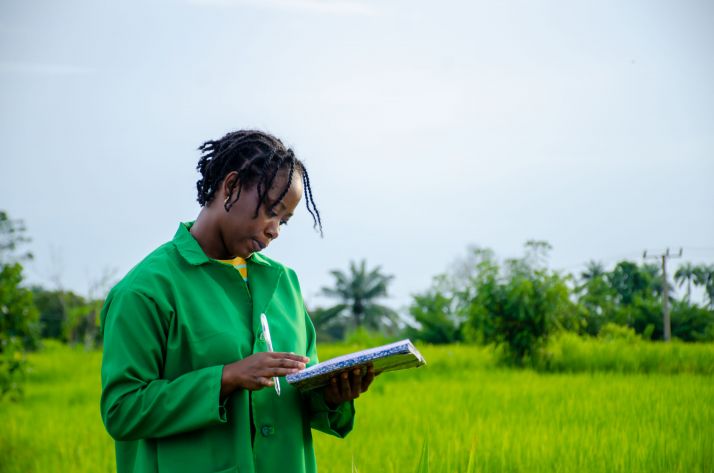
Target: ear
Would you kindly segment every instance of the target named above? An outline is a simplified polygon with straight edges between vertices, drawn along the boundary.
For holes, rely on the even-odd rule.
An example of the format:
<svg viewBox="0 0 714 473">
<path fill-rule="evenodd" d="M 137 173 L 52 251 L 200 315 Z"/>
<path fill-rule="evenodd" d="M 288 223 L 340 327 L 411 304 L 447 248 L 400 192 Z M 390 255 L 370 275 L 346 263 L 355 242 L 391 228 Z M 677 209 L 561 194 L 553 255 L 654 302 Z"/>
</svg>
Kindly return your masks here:
<svg viewBox="0 0 714 473">
<path fill-rule="evenodd" d="M 231 201 L 235 201 L 237 184 L 238 174 L 235 170 L 227 174 L 221 182 L 218 189 L 216 190 L 215 199 L 216 203 L 222 208 L 228 210 L 232 206 L 233 202 L 228 205 L 228 209 L 226 209 L 227 199 L 231 188 L 235 186 L 235 187 L 231 195 Z"/>
<path fill-rule="evenodd" d="M 237 187 L 238 173 L 237 171 L 230 171 L 225 177 L 221 184 L 221 190 L 223 200 L 229 194 L 231 187 Z"/>
</svg>

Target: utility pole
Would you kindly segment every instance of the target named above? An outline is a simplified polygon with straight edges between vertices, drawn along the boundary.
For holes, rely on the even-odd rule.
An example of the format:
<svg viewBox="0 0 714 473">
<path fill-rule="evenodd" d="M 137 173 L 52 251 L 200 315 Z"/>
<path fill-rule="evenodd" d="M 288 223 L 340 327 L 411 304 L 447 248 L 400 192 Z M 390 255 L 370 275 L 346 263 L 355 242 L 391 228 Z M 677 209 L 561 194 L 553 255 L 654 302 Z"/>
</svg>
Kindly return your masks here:
<svg viewBox="0 0 714 473">
<path fill-rule="evenodd" d="M 669 307 L 669 288 L 667 280 L 667 276 L 666 263 L 669 258 L 681 258 L 683 251 L 681 247 L 677 255 L 670 253 L 670 249 L 666 248 L 664 252 L 660 254 L 648 254 L 647 250 L 644 251 L 643 256 L 644 259 L 651 258 L 661 259 L 662 273 L 662 291 L 663 319 L 664 341 L 669 342 L 671 339 L 671 327 Z"/>
</svg>

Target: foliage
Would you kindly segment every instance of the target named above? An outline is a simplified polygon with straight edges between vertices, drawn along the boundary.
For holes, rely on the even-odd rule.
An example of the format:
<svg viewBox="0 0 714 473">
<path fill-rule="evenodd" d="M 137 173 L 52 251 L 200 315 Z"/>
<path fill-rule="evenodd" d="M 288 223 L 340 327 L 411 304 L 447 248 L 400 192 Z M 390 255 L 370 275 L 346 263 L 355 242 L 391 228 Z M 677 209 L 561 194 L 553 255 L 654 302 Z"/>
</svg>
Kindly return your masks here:
<svg viewBox="0 0 714 473">
<path fill-rule="evenodd" d="M 686 292 L 686 300 L 689 304 L 691 297 L 691 290 L 692 284 L 696 276 L 697 271 L 697 267 L 690 263 L 686 262 L 677 269 L 674 275 L 674 280 L 680 287 L 686 283 L 687 287 Z"/>
<path fill-rule="evenodd" d="M 687 344 L 676 341 L 669 343 L 644 341 L 632 328 L 607 323 L 597 338 L 582 337 L 572 333 L 562 332 L 551 338 L 539 357 L 534 360 L 533 365 L 537 369 L 554 372 L 609 372 L 632 373 L 656 373 L 673 374 L 690 373 L 710 376 L 714 375 L 714 344 Z"/>
<path fill-rule="evenodd" d="M 437 278 L 431 288 L 425 293 L 416 296 L 409 312 L 420 325 L 420 335 L 416 337 L 435 343 L 445 343 L 462 340 L 504 345 L 503 353 L 510 362 L 520 364 L 537 353 L 538 348 L 547 340 L 548 334 L 555 330 L 576 329 L 581 325 L 579 312 L 569 297 L 568 279 L 548 269 L 546 265 L 550 244 L 540 241 L 530 241 L 525 243 L 525 252 L 522 257 L 506 260 L 501 266 L 490 250 L 473 248 L 467 258 L 452 275 L 443 275 Z"/>
<path fill-rule="evenodd" d="M 367 270 L 366 260 L 362 260 L 360 263 L 350 262 L 349 271 L 333 270 L 331 274 L 335 280 L 334 286 L 322 288 L 322 295 L 339 300 L 338 304 L 322 311 L 315 316 L 316 328 L 327 327 L 331 323 L 333 327 L 341 326 L 343 335 L 346 330 L 364 326 L 371 330 L 397 331 L 399 316 L 393 309 L 379 303 L 378 300 L 388 296 L 387 288 L 394 276 L 382 274 L 380 266 Z"/>
<path fill-rule="evenodd" d="M 61 340 L 66 342 L 71 341 L 70 335 L 74 332 L 74 328 L 68 312 L 87 304 L 86 300 L 81 296 L 71 291 L 55 290 L 48 290 L 39 286 L 32 286 L 32 290 L 34 302 L 40 314 L 41 330 L 42 338 L 51 338 Z"/>
<path fill-rule="evenodd" d="M 347 326 L 342 317 L 339 317 L 346 308 L 347 304 L 340 304 L 327 308 L 316 307 L 308 311 L 310 317 L 316 330 L 317 338 L 318 342 L 331 342 L 344 340 L 347 330 Z"/>
<path fill-rule="evenodd" d="M 383 333 L 370 330 L 364 327 L 359 327 L 355 329 L 348 331 L 344 340 L 345 345 L 357 347 L 354 349 L 363 349 L 366 347 L 374 347 L 391 343 L 395 341 L 395 337 L 391 337 L 384 334 Z"/>
<path fill-rule="evenodd" d="M 28 252 L 18 252 L 22 245 L 31 241 L 26 235 L 26 228 L 23 221 L 10 219 L 9 215 L 4 211 L 0 210 L 0 265 L 8 264 L 18 262 L 23 260 L 32 259 L 32 253 Z"/>
<path fill-rule="evenodd" d="M 103 301 L 99 299 L 89 300 L 71 291 L 59 290 L 48 290 L 35 285 L 32 290 L 35 303 L 40 315 L 42 338 L 54 338 L 71 344 L 82 343 L 87 347 L 98 346 L 101 342 L 98 329 L 98 316 Z"/>
<path fill-rule="evenodd" d="M 73 344 L 82 343 L 87 348 L 101 345 L 101 337 L 99 329 L 99 318 L 103 300 L 89 300 L 83 304 L 72 307 L 70 307 L 67 313 L 67 323 L 65 324 L 63 332 L 64 338 Z"/>
<path fill-rule="evenodd" d="M 631 327 L 645 339 L 663 340 L 662 275 L 658 266 L 646 264 L 640 265 L 630 261 L 621 261 L 610 271 L 605 271 L 601 264 L 591 262 L 581 276 L 581 284 L 575 287 L 576 299 L 584 314 L 586 323 L 582 332 L 594 336 L 598 334 L 604 324 L 613 323 Z M 707 265 L 695 266 L 686 262 L 675 273 L 674 279 L 680 287 L 686 284 L 687 288 L 684 297 L 680 300 L 674 299 L 672 290 L 669 297 L 672 334 L 676 338 L 686 341 L 709 341 L 714 330 L 714 311 L 691 302 L 691 285 L 706 285 L 708 278 Z"/>
<path fill-rule="evenodd" d="M 575 287 L 574 293 L 579 303 L 579 307 L 583 315 L 583 320 L 582 331 L 590 335 L 594 336 L 598 334 L 603 326 L 611 319 L 616 307 L 615 295 L 615 291 L 609 283 L 602 266 L 597 263 L 591 262 L 588 269 L 581 274 L 582 284 Z M 591 269 L 594 264 L 601 269 L 599 271 Z"/>
<path fill-rule="evenodd" d="M 437 344 L 465 341 L 486 344 L 492 343 L 504 345 L 501 351 L 509 361 L 520 364 L 543 353 L 541 349 L 550 335 L 566 331 L 595 337 L 612 324 L 629 327 L 642 339 L 663 340 L 662 274 L 659 266 L 620 260 L 609 272 L 601 262 L 590 261 L 578 278 L 548 270 L 547 263 L 550 244 L 540 241 L 528 241 L 523 257 L 498 261 L 491 250 L 472 247 L 466 257 L 454 264 L 449 272 L 436 276 L 428 289 L 414 296 L 408 311 L 415 323 L 405 331 L 410 338 Z M 710 341 L 714 336 L 714 310 L 692 303 L 688 287 L 687 295 L 680 300 L 674 297 L 675 292 L 670 285 L 669 300 L 672 333 L 675 339 L 686 341 Z M 674 275 L 679 284 L 707 287 L 714 284 L 714 266 L 688 264 Z"/>
<path fill-rule="evenodd" d="M 471 302 L 475 298 L 477 283 L 498 268 L 492 250 L 476 247 L 471 247 L 464 258 L 456 261 L 450 272 L 438 275 L 433 278 L 431 287 L 421 293 L 414 295 L 408 312 L 414 320 L 414 324 L 406 328 L 406 333 L 410 338 L 436 344 L 442 344 L 463 341 L 482 343 L 495 340 L 495 328 L 493 319 L 479 307 L 475 307 Z"/>
<path fill-rule="evenodd" d="M 695 304 L 687 303 L 686 299 L 683 301 L 675 301 L 672 307 L 671 314 L 672 334 L 674 338 L 688 342 L 710 342 L 714 341 L 714 313 L 713 311 Z"/>
<path fill-rule="evenodd" d="M 708 298 L 708 305 L 710 309 L 714 309 L 714 265 L 699 265 L 693 269 L 693 281 L 695 285 L 703 287 Z"/>
<path fill-rule="evenodd" d="M 409 308 L 409 313 L 418 325 L 418 327 L 411 326 L 406 329 L 406 333 L 409 338 L 435 344 L 443 344 L 461 341 L 463 339 L 462 328 L 464 318 L 460 309 L 460 300 L 456 295 L 449 291 L 449 284 L 446 276 L 442 275 L 435 278 L 433 287 L 421 294 L 413 295 L 413 301 Z"/>
<path fill-rule="evenodd" d="M 25 228 L 22 223 L 9 219 L 6 213 L 0 211 L 0 398 L 7 396 L 18 398 L 22 392 L 22 382 L 25 372 L 25 349 L 36 349 L 39 339 L 39 325 L 37 321 L 38 314 L 33 304 L 31 292 L 21 286 L 23 268 L 19 260 L 32 257 L 29 253 L 17 254 L 18 245 L 29 241 L 24 235 Z"/>
<path fill-rule="evenodd" d="M 493 318 L 497 342 L 505 345 L 507 358 L 518 365 L 536 355 L 538 350 L 547 340 L 552 331 L 578 327 L 578 321 L 571 316 L 578 313 L 569 298 L 569 292 L 566 280 L 556 273 L 543 268 L 534 267 L 527 254 L 526 258 L 508 261 L 504 272 L 498 274 L 493 272 L 476 287 L 476 298 L 471 302 Z"/>
<path fill-rule="evenodd" d="M 612 271 L 606 274 L 606 277 L 610 286 L 614 292 L 616 302 L 621 305 L 625 306 L 633 304 L 638 296 L 643 299 L 661 296 L 661 276 L 657 266 L 647 265 L 638 266 L 637 264 L 629 261 L 620 261 Z"/>
<path fill-rule="evenodd" d="M 422 449 L 420 457 L 416 469 L 415 468 L 416 473 L 429 473 L 429 451 L 428 440 L 425 440 Z"/>
</svg>

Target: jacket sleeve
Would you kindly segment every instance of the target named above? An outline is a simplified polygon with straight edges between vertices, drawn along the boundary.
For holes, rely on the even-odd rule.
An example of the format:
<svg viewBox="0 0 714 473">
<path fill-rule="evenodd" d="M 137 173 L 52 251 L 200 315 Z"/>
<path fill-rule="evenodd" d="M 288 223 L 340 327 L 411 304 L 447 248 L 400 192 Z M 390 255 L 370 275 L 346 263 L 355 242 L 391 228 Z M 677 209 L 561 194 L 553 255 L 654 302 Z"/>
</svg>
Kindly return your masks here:
<svg viewBox="0 0 714 473">
<path fill-rule="evenodd" d="M 100 406 L 103 421 L 108 432 L 114 439 L 123 441 L 167 436 L 226 422 L 225 408 L 219 401 L 223 365 L 212 366 L 188 372 L 172 380 L 163 379 L 163 370 L 169 324 L 169 315 L 159 309 L 153 300 L 140 293 L 125 290 L 109 296 L 102 311 L 102 327 L 104 339 L 104 347 L 101 373 L 102 389 Z"/>
<path fill-rule="evenodd" d="M 330 409 L 325 400 L 322 388 L 306 392 L 306 399 L 311 418 L 311 427 L 315 429 L 342 439 L 353 429 L 355 412 L 354 401 L 345 402 L 339 405 L 334 409 Z M 308 346 L 307 355 L 310 359 L 309 366 L 318 363 L 317 353 L 315 339 L 316 339 L 315 330 L 307 311 L 305 311 L 305 323 L 308 333 Z"/>
</svg>

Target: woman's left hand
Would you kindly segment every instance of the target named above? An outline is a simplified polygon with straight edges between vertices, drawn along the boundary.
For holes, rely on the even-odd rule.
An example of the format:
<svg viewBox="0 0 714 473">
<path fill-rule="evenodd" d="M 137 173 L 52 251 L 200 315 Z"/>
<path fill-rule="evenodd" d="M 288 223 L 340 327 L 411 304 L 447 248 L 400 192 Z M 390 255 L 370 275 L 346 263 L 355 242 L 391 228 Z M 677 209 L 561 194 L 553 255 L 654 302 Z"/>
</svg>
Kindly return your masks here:
<svg viewBox="0 0 714 473">
<path fill-rule="evenodd" d="M 374 368 L 372 364 L 368 365 L 366 373 L 363 375 L 360 368 L 331 377 L 328 385 L 324 391 L 325 400 L 329 407 L 333 408 L 342 403 L 358 398 L 360 394 L 367 391 L 375 376 Z"/>
</svg>

